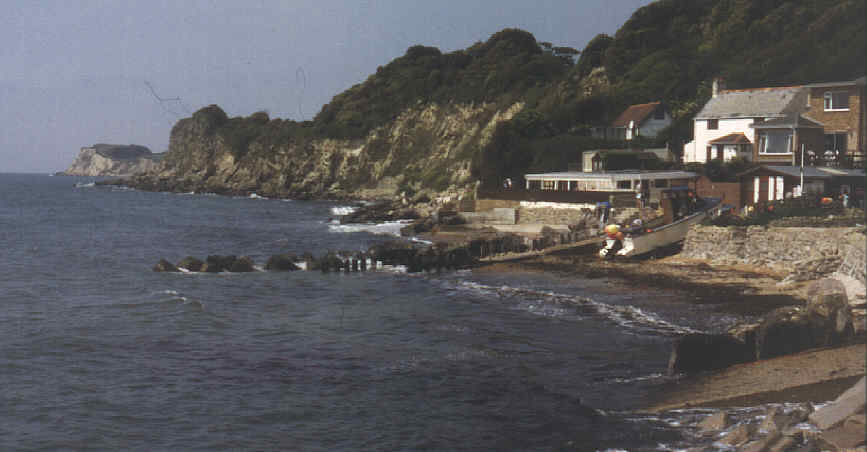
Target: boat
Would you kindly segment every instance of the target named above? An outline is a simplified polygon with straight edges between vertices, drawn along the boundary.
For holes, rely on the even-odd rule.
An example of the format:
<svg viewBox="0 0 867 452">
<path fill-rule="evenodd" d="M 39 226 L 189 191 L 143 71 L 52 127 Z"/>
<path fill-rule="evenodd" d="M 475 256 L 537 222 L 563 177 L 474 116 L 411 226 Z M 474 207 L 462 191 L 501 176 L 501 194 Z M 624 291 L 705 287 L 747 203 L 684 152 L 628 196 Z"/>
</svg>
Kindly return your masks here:
<svg viewBox="0 0 867 452">
<path fill-rule="evenodd" d="M 720 204 L 720 200 L 713 198 L 697 198 L 694 193 L 684 187 L 664 191 L 662 205 L 666 222 L 659 226 L 638 226 L 621 229 L 622 236 L 616 237 L 611 235 L 607 236 L 599 252 L 599 256 L 603 258 L 642 256 L 660 248 L 673 245 L 684 240 L 690 228 L 713 214 Z"/>
</svg>

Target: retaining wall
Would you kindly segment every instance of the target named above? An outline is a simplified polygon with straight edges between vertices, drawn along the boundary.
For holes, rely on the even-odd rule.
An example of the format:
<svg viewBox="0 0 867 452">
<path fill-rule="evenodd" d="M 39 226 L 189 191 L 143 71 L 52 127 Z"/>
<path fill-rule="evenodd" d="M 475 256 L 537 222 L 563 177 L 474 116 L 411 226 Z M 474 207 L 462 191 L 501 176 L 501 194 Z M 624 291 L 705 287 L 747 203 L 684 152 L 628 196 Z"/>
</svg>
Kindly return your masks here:
<svg viewBox="0 0 867 452">
<path fill-rule="evenodd" d="M 695 226 L 688 233 L 680 256 L 688 258 L 705 259 L 717 264 L 739 264 L 762 265 L 799 272 L 829 273 L 835 271 L 840 271 L 864 283 L 867 278 L 865 263 L 865 250 L 867 242 L 861 228 L 848 227 L 832 228 L 792 227 L 765 227 L 761 226 L 735 227 Z"/>
</svg>

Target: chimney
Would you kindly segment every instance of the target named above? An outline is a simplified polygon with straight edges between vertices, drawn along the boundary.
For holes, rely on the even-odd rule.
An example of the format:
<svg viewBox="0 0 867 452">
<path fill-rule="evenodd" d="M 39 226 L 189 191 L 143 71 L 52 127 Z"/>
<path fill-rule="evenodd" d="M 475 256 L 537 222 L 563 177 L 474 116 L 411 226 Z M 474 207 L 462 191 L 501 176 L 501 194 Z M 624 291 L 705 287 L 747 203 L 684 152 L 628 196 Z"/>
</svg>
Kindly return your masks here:
<svg viewBox="0 0 867 452">
<path fill-rule="evenodd" d="M 715 98 L 718 96 L 721 91 L 726 89 L 725 79 L 721 77 L 715 77 L 712 82 L 712 97 Z"/>
</svg>

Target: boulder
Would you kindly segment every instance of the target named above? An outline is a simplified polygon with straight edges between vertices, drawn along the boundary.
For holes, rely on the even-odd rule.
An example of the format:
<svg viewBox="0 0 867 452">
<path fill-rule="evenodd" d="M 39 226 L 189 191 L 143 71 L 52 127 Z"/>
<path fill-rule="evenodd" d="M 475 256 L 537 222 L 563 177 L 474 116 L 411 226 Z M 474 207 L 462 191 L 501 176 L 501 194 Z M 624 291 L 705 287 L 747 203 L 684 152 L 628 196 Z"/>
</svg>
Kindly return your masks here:
<svg viewBox="0 0 867 452">
<path fill-rule="evenodd" d="M 770 432 L 776 430 L 783 432 L 789 427 L 802 422 L 806 420 L 811 411 L 810 405 L 804 404 L 793 409 L 787 412 L 776 406 L 772 406 L 767 409 L 763 420 L 759 427 L 760 431 Z"/>
<path fill-rule="evenodd" d="M 770 312 L 762 321 L 756 332 L 756 359 L 765 359 L 800 352 L 806 349 L 838 345 L 854 335 L 851 322 L 846 322 L 847 317 L 836 310 L 830 318 L 819 315 L 816 311 L 798 307 L 783 307 Z"/>
<path fill-rule="evenodd" d="M 809 416 L 809 420 L 818 427 L 824 430 L 839 424 L 843 422 L 846 418 L 865 410 L 865 400 L 867 400 L 867 393 L 865 393 L 865 378 L 862 377 L 856 384 L 845 392 L 832 402 L 815 411 Z"/>
<path fill-rule="evenodd" d="M 699 431 L 703 433 L 708 432 L 716 432 L 721 431 L 727 428 L 731 425 L 731 418 L 726 411 L 719 411 L 710 415 L 698 424 Z"/>
<path fill-rule="evenodd" d="M 187 270 L 191 272 L 197 272 L 201 271 L 204 262 L 196 258 L 191 256 L 187 256 L 178 263 L 178 267 Z"/>
<path fill-rule="evenodd" d="M 220 272 L 229 271 L 237 257 L 233 255 L 226 256 L 218 255 L 209 255 L 206 259 L 204 264 L 201 269 L 202 272 L 216 273 Z"/>
<path fill-rule="evenodd" d="M 153 267 L 153 271 L 158 272 L 179 272 L 178 268 L 173 264 L 164 259 L 160 259 L 158 263 Z"/>
<path fill-rule="evenodd" d="M 831 342 L 849 339 L 854 333 L 852 322 L 852 315 L 850 310 L 845 285 L 837 279 L 826 278 L 815 282 L 808 289 L 807 294 L 808 298 L 807 307 L 808 314 L 812 316 L 817 323 L 824 323 L 827 330 L 827 341 Z"/>
<path fill-rule="evenodd" d="M 321 258 L 316 261 L 316 264 L 311 267 L 307 267 L 310 269 L 317 268 L 324 272 L 333 271 L 340 271 L 343 267 L 343 260 L 340 256 L 333 252 L 328 252 Z"/>
<path fill-rule="evenodd" d="M 240 273 L 243 272 L 252 272 L 256 271 L 252 258 L 248 256 L 242 256 L 232 262 L 227 271 Z"/>
<path fill-rule="evenodd" d="M 693 333 L 680 337 L 675 343 L 669 361 L 668 371 L 670 375 L 681 373 L 693 373 L 724 368 L 734 364 L 748 362 L 755 359 L 755 351 L 752 343 L 746 343 L 728 334 L 715 334 Z"/>
<path fill-rule="evenodd" d="M 742 423 L 733 428 L 723 436 L 720 440 L 721 443 L 736 447 L 748 442 L 757 430 L 754 424 Z"/>
<path fill-rule="evenodd" d="M 286 253 L 282 254 L 272 255 L 268 260 L 264 268 L 269 271 L 295 271 L 300 269 L 295 262 L 299 259 L 293 254 Z"/>
</svg>

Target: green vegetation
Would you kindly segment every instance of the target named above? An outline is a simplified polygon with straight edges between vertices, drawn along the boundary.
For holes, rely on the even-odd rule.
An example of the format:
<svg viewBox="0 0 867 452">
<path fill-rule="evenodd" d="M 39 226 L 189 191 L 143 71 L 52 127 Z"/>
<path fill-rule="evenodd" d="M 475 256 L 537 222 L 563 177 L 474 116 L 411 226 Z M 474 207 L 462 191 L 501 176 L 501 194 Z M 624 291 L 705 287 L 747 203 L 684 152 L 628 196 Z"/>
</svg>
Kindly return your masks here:
<svg viewBox="0 0 867 452">
<path fill-rule="evenodd" d="M 207 107 L 193 115 L 207 133 L 216 134 L 229 144 L 237 158 L 268 157 L 249 153 L 251 149 L 268 150 L 294 143 L 299 152 L 306 152 L 304 144 L 315 138 L 360 139 L 376 128 L 388 124 L 409 108 L 431 104 L 485 103 L 497 110 L 521 101 L 525 108 L 511 120 L 501 124 L 485 148 L 470 146 L 459 151 L 460 157 L 471 163 L 471 173 L 489 187 L 498 185 L 504 177 L 518 178 L 528 171 L 557 171 L 579 162 L 580 150 L 670 145 L 675 149 L 692 138 L 692 118 L 710 96 L 710 79 L 722 75 L 731 89 L 853 79 L 863 74 L 867 42 L 867 1 L 854 0 L 660 0 L 636 11 L 614 36 L 597 35 L 580 52 L 568 46 L 538 41 L 528 31 L 505 29 L 465 49 L 447 53 L 421 45 L 410 47 L 404 55 L 380 67 L 364 81 L 335 96 L 310 122 L 274 120 L 262 111 L 246 118 L 229 118 L 216 106 Z M 591 137 L 591 127 L 607 124 L 629 105 L 662 100 L 672 113 L 674 123 L 653 142 L 605 142 Z M 412 163 L 429 151 L 437 138 L 419 127 L 408 127 L 407 137 L 401 137 L 401 149 L 385 175 L 404 175 L 404 183 L 417 189 L 447 186 L 445 170 L 413 168 Z M 381 138 L 367 146 L 367 163 L 392 155 L 389 142 Z M 715 180 L 727 180 L 746 167 L 711 165 L 702 171 Z"/>
<path fill-rule="evenodd" d="M 859 223 L 863 223 L 863 211 L 857 211 L 854 216 L 843 207 L 841 199 L 834 200 L 818 195 L 808 195 L 802 197 L 758 203 L 751 212 L 743 216 L 732 214 L 724 215 L 711 219 L 704 220 L 704 224 L 719 226 L 766 226 L 775 221 L 798 218 L 805 222 L 804 225 L 819 226 L 854 226 Z M 837 221 L 827 221 L 829 216 L 835 217 Z"/>
</svg>

